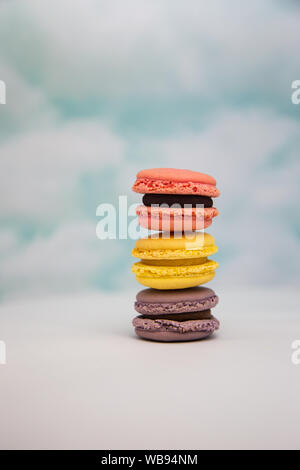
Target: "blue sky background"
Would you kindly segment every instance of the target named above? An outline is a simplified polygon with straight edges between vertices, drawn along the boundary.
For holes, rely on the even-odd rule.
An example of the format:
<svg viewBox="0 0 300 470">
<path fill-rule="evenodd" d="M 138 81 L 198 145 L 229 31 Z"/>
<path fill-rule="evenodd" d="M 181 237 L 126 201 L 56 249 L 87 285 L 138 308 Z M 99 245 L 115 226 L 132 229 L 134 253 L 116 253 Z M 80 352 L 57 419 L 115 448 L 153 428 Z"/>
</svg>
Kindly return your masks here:
<svg viewBox="0 0 300 470">
<path fill-rule="evenodd" d="M 137 171 L 149 167 L 171 166 L 202 171 L 215 175 L 222 194 L 216 202 L 221 214 L 208 232 L 215 236 L 220 251 L 216 258 L 221 264 L 216 282 L 219 286 L 266 286 L 274 288 L 300 285 L 300 246 L 299 197 L 300 107 L 291 103 L 291 82 L 299 78 L 300 5 L 294 1 L 241 1 L 159 0 L 35 0 L 17 1 L 0 1 L 0 78 L 7 84 L 7 104 L 0 107 L 0 297 L 70 292 L 93 288 L 110 289 L 136 287 L 134 276 L 130 272 L 132 241 L 100 241 L 95 238 L 96 208 L 101 202 L 116 202 L 119 194 L 128 194 L 130 202 L 138 202 L 140 197 L 129 192 Z"/>
</svg>

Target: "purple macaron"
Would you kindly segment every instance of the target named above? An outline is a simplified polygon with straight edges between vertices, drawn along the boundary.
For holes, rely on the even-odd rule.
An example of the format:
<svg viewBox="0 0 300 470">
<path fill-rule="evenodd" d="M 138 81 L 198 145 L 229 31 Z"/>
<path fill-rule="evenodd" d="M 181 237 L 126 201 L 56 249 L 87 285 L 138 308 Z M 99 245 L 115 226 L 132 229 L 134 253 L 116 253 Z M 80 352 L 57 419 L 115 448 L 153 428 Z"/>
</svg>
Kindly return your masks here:
<svg viewBox="0 0 300 470">
<path fill-rule="evenodd" d="M 135 306 L 136 311 L 143 314 L 134 318 L 133 323 L 137 335 L 145 339 L 168 342 L 173 341 L 185 341 L 201 339 L 210 336 L 213 332 L 219 328 L 219 321 L 211 315 L 211 310 L 218 302 L 218 298 L 212 289 L 204 287 L 196 287 L 188 289 L 164 291 L 152 289 L 146 289 L 141 291 L 137 294 Z"/>
<path fill-rule="evenodd" d="M 160 315 L 174 313 L 194 312 L 208 310 L 216 306 L 218 302 L 218 297 L 212 289 L 205 287 L 196 287 L 177 290 L 167 290 L 145 289 L 139 292 L 136 297 L 136 301 L 134 307 L 137 312 L 143 315 Z"/>
</svg>

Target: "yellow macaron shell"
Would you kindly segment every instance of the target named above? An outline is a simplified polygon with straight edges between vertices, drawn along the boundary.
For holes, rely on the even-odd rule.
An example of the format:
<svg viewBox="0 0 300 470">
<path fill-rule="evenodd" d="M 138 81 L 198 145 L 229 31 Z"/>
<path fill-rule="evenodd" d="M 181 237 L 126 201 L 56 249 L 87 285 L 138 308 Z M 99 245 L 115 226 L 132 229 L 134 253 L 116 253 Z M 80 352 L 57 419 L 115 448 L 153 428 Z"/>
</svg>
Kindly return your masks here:
<svg viewBox="0 0 300 470">
<path fill-rule="evenodd" d="M 183 277 L 196 275 L 206 273 L 213 271 L 218 267 L 218 263 L 211 260 L 209 260 L 203 263 L 195 265 L 183 265 L 179 266 L 161 265 L 152 265 L 146 264 L 142 262 L 134 263 L 132 267 L 133 272 L 140 277 L 171 277 L 178 276 Z"/>
<path fill-rule="evenodd" d="M 136 275 L 137 281 L 146 286 L 158 289 L 178 289 L 196 286 L 210 281 L 214 276 L 214 271 L 218 266 L 218 262 L 204 259 L 199 259 L 197 264 L 164 265 L 162 260 L 160 265 L 154 264 L 150 264 L 143 262 L 134 263 L 132 270 Z"/>
<path fill-rule="evenodd" d="M 195 232 L 195 233 L 178 237 L 171 235 L 167 238 L 165 238 L 163 233 L 159 233 L 159 237 L 154 238 L 150 237 L 141 239 L 136 242 L 136 247 L 132 250 L 132 255 L 137 258 L 144 259 L 171 259 L 194 258 L 201 258 L 206 257 L 217 252 L 218 250 L 213 237 L 210 234 L 201 232 Z"/>
<path fill-rule="evenodd" d="M 200 274 L 196 276 L 184 277 L 174 277 L 152 278 L 135 276 L 137 281 L 144 286 L 149 287 L 160 290 L 169 290 L 182 289 L 199 286 L 200 285 L 205 284 L 213 279 L 216 273 L 213 272 L 205 274 Z"/>
</svg>

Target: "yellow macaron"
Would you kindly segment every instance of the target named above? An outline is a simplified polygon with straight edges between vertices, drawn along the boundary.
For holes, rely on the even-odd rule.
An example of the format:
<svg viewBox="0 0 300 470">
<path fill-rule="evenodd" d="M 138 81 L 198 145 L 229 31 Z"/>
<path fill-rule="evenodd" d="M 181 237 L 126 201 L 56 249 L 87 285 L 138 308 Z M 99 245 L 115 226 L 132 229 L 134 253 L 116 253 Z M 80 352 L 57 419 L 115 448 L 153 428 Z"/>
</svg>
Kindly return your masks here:
<svg viewBox="0 0 300 470">
<path fill-rule="evenodd" d="M 131 269 L 136 275 L 137 281 L 145 286 L 163 290 L 168 289 L 178 289 L 192 287 L 206 283 L 213 279 L 218 263 L 211 260 L 206 260 L 208 256 L 218 251 L 213 237 L 206 233 L 198 232 L 191 234 L 185 235 L 179 238 L 173 235 L 166 239 L 163 233 L 157 234 L 154 239 L 150 237 L 141 239 L 136 242 L 136 246 L 132 252 L 133 256 L 141 259 L 142 261 L 134 264 Z"/>
</svg>

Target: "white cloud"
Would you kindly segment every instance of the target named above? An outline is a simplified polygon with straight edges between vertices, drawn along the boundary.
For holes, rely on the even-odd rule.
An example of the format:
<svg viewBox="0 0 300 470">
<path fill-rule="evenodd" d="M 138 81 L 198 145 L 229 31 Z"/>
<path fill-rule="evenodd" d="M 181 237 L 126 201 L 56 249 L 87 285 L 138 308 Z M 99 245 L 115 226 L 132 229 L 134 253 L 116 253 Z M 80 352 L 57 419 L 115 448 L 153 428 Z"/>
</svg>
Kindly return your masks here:
<svg viewBox="0 0 300 470">
<path fill-rule="evenodd" d="M 32 131 L 20 135 L 2 145 L 1 150 L 2 156 L 0 162 L 0 184 L 1 188 L 0 209 L 2 217 L 21 217 L 42 221 L 50 221 L 54 219 L 57 223 L 66 218 L 71 211 L 76 214 L 76 209 L 74 200 L 76 187 L 79 179 L 82 174 L 100 171 L 106 167 L 116 167 L 124 159 L 124 142 L 105 126 L 95 121 L 74 121 L 70 124 L 55 128 Z"/>
<path fill-rule="evenodd" d="M 28 0 L 21 5 L 19 1 L 1 5 L 0 37 L 5 45 L 8 35 L 11 46 L 9 51 L 11 59 L 26 74 L 36 75 L 43 87 L 56 96 L 69 97 L 80 99 L 91 95 L 117 97 L 154 93 L 166 95 L 183 92 L 194 92 L 221 99 L 227 93 L 242 91 L 247 92 L 263 90 L 267 93 L 283 96 L 288 95 L 291 81 L 297 78 L 298 64 L 295 45 L 300 36 L 299 29 L 300 9 L 283 8 L 273 2 L 254 1 L 242 6 L 238 0 L 201 2 L 197 0 L 190 0 L 186 3 L 178 0 L 126 0 L 101 1 L 97 0 L 46 0 L 42 2 Z M 11 37 L 11 28 L 19 26 L 18 19 L 21 11 L 24 20 L 18 35 Z M 32 48 L 29 61 L 20 44 L 20 38 L 24 40 L 24 47 Z"/>
<path fill-rule="evenodd" d="M 227 111 L 210 120 L 203 129 L 189 134 L 185 133 L 170 138 L 154 139 L 144 143 L 145 152 L 156 157 L 161 156 L 169 166 L 192 168 L 196 170 L 214 174 L 218 181 L 220 188 L 226 194 L 234 194 L 244 186 L 245 178 L 266 162 L 271 155 L 298 133 L 298 124 L 294 120 L 264 111 Z"/>
<path fill-rule="evenodd" d="M 101 243 L 97 240 L 95 231 L 97 221 L 95 213 L 98 201 L 84 212 L 81 207 L 80 180 L 84 175 L 99 178 L 99 187 L 109 187 L 114 182 L 106 181 L 101 173 L 111 168 L 114 172 L 124 163 L 125 145 L 123 140 L 117 136 L 105 125 L 99 122 L 84 120 L 49 128 L 30 130 L 7 141 L 1 145 L 0 174 L 0 185 L 1 189 L 0 208 L 2 223 L 8 227 L 0 231 L 0 282 L 2 291 L 7 295 L 30 295 L 40 293 L 82 289 L 88 288 L 96 278 L 105 279 L 105 271 L 109 262 L 117 259 L 121 246 L 116 243 L 105 242 Z M 28 225 L 32 228 L 32 236 L 27 239 L 21 235 Z M 87 219 L 94 216 L 95 220 L 88 223 Z M 108 190 L 107 198 L 111 196 Z"/>
<path fill-rule="evenodd" d="M 84 289 L 91 285 L 93 278 L 97 276 L 97 272 L 101 270 L 104 275 L 108 264 L 111 260 L 111 253 L 107 244 L 96 239 L 95 224 L 81 220 L 80 222 L 63 225 L 52 234 L 45 237 L 38 237 L 24 247 L 20 244 L 17 250 L 1 263 L 0 270 L 1 287 L 8 295 L 12 293 L 30 294 L 72 291 L 79 289 Z M 120 253 L 118 245 L 114 243 L 114 253 L 117 257 Z"/>
<path fill-rule="evenodd" d="M 13 252 L 17 249 L 19 245 L 19 241 L 17 236 L 15 232 L 11 230 L 7 229 L 2 229 L 0 232 L 0 259 L 2 260 L 7 257 L 11 256 Z"/>
<path fill-rule="evenodd" d="M 6 63 L 2 61 L 0 56 L 0 79 L 4 81 L 6 85 L 7 95 L 7 104 L 1 107 L 0 120 L 0 124 L 1 128 L 0 133 L 3 137 L 5 131 L 19 131 L 21 128 L 23 132 L 31 128 L 40 129 L 51 124 L 58 119 L 58 114 L 53 105 L 48 100 L 42 90 L 31 85 L 12 67 Z"/>
</svg>

